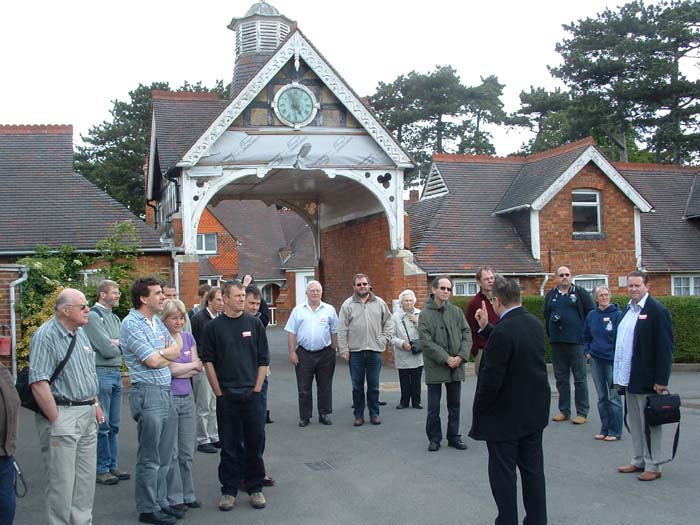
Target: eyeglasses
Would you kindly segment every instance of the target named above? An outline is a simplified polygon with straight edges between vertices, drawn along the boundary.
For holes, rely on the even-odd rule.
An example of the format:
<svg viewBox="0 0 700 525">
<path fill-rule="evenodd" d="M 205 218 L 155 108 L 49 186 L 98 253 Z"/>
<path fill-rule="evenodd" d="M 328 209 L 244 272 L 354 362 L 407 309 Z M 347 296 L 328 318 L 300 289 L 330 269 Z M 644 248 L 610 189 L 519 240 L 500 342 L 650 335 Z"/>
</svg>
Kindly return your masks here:
<svg viewBox="0 0 700 525">
<path fill-rule="evenodd" d="M 566 277 L 570 276 L 570 273 L 561 273 L 560 272 L 559 277 Z"/>
<path fill-rule="evenodd" d="M 370 284 L 367 282 L 363 282 L 365 283 L 355 283 L 355 286 L 360 287 L 368 286 Z"/>
<path fill-rule="evenodd" d="M 446 291 L 451 292 L 452 290 L 452 288 L 451 287 L 441 286 L 438 288 L 443 291 Z"/>
<path fill-rule="evenodd" d="M 82 310 L 89 309 L 89 305 L 88 303 L 84 303 L 82 304 L 67 304 L 64 306 L 69 307 L 77 307 Z"/>
</svg>

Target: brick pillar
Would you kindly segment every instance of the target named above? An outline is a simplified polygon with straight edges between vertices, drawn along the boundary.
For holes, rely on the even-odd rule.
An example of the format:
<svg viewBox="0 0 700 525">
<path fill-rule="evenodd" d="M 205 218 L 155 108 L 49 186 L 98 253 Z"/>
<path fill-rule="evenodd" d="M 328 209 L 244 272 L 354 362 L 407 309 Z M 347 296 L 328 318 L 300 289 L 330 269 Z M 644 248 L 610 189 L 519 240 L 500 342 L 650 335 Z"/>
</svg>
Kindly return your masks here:
<svg viewBox="0 0 700 525">
<path fill-rule="evenodd" d="M 175 257 L 178 264 L 179 298 L 184 302 L 188 309 L 198 302 L 198 297 L 197 293 L 199 285 L 199 257 L 196 255 L 178 255 Z"/>
</svg>

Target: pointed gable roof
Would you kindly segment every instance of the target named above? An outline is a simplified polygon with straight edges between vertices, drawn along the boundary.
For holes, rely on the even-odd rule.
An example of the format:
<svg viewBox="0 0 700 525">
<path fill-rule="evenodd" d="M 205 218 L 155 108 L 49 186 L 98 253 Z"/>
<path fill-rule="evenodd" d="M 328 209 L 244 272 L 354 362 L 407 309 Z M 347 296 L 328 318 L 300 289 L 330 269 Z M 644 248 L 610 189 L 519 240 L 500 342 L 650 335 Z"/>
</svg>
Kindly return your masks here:
<svg viewBox="0 0 700 525">
<path fill-rule="evenodd" d="M 599 151 L 596 147 L 593 138 L 589 137 L 579 141 L 537 154 L 519 158 L 522 166 L 518 174 L 495 208 L 493 213 L 500 214 L 530 208 L 540 211 L 587 163 L 592 162 L 643 212 L 651 211 L 651 205 L 622 177 Z"/>
<path fill-rule="evenodd" d="M 56 249 L 68 244 L 82 251 L 95 252 L 97 242 L 113 234 L 112 225 L 116 222 L 130 221 L 134 223 L 143 251 L 164 251 L 156 232 L 110 196 L 73 171 L 73 131 L 70 125 L 6 126 L 0 125 L 0 229 L 0 253 L 11 255 L 33 254 L 39 244 Z"/>
<path fill-rule="evenodd" d="M 154 146 L 157 150 L 160 169 L 162 174 L 166 173 L 177 164 L 184 154 L 226 107 L 230 101 L 219 98 L 216 93 L 173 92 L 154 90 L 152 94 L 153 100 L 153 126 L 151 134 L 152 140 L 157 142 Z"/>
<path fill-rule="evenodd" d="M 700 221 L 688 217 L 691 196 L 697 199 L 697 183 L 700 173 L 700 167 L 685 167 L 656 164 L 615 163 L 617 170 L 646 197 L 653 202 L 654 213 L 641 214 L 642 266 L 648 271 L 669 272 L 700 272 Z"/>
<path fill-rule="evenodd" d="M 520 160 L 509 158 L 476 157 L 464 155 L 433 155 L 434 165 L 449 189 L 448 193 L 408 205 L 407 210 L 410 220 L 411 248 L 419 265 L 430 274 L 443 273 L 473 275 L 479 266 L 488 263 L 500 272 L 522 274 L 543 274 L 544 270 L 539 261 L 535 260 L 507 217 L 496 216 L 492 212 L 501 197 L 520 170 Z"/>
<path fill-rule="evenodd" d="M 275 53 L 261 66 L 248 83 L 234 97 L 220 114 L 182 156 L 177 166 L 187 168 L 196 165 L 235 120 L 290 59 L 303 60 L 333 94 L 346 108 L 396 165 L 400 167 L 411 168 L 413 164 L 409 156 L 374 115 L 335 70 L 321 55 L 298 28 L 294 27 Z"/>
<path fill-rule="evenodd" d="M 685 218 L 691 219 L 700 218 L 700 176 L 695 175 L 690 190 L 684 214 Z"/>
</svg>

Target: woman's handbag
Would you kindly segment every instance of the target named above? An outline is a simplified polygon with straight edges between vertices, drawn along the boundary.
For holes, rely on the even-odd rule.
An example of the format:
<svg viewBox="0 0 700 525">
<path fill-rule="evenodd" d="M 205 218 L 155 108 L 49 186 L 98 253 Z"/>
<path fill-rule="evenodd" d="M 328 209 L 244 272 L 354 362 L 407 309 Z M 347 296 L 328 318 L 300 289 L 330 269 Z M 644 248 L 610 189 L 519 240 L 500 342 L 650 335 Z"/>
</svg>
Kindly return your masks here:
<svg viewBox="0 0 700 525">
<path fill-rule="evenodd" d="M 412 354 L 416 355 L 422 353 L 421 342 L 420 344 L 420 339 L 410 339 L 410 336 L 404 320 L 402 318 L 402 323 L 406 332 L 407 337 L 409 338 L 409 342 L 411 349 Z"/>
</svg>

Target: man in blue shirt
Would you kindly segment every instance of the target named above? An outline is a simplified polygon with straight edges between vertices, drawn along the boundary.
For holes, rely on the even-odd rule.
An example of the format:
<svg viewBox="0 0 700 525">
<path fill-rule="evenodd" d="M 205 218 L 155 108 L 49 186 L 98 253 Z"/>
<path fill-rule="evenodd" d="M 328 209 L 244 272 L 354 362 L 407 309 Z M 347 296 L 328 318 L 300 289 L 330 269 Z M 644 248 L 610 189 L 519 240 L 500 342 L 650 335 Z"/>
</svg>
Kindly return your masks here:
<svg viewBox="0 0 700 525">
<path fill-rule="evenodd" d="M 166 525 L 175 523 L 177 517 L 184 517 L 184 512 L 169 506 L 167 498 L 167 474 L 173 457 L 176 415 L 170 392 L 171 374 L 168 365 L 179 357 L 182 344 L 181 335 L 177 334 L 174 341 L 167 329 L 157 315 L 162 309 L 164 299 L 160 280 L 151 277 L 138 279 L 131 288 L 131 299 L 133 307 L 123 322 L 120 331 L 120 343 L 131 378 L 130 405 L 132 416 L 137 423 L 138 446 L 135 479 L 136 508 L 141 522 Z"/>
</svg>

